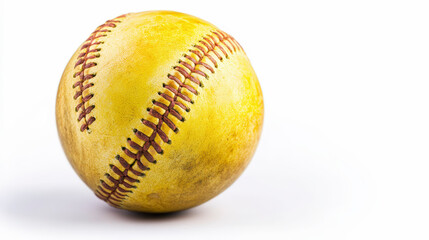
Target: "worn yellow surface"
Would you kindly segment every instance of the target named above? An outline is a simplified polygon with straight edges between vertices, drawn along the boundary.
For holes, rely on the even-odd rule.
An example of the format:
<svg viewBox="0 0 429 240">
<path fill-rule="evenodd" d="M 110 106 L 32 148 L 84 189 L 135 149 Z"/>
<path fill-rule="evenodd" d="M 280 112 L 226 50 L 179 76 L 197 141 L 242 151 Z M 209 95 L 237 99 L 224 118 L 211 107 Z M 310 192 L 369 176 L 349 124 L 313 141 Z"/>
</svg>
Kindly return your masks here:
<svg viewBox="0 0 429 240">
<path fill-rule="evenodd" d="M 182 101 L 190 110 L 189 112 L 175 108 L 184 118 L 183 122 L 170 115 L 168 117 L 179 129 L 176 133 L 164 124 L 162 128 L 171 141 L 170 145 L 163 142 L 158 135 L 155 140 L 162 148 L 164 154 L 158 154 L 152 147 L 148 150 L 158 163 L 149 163 L 143 156 L 141 162 L 151 169 L 143 172 L 147 175 L 138 177 L 129 173 L 130 177 L 137 178 L 140 182 L 133 184 L 132 192 L 119 201 L 108 199 L 109 203 L 124 209 L 148 212 L 170 212 L 189 208 L 200 204 L 216 196 L 234 182 L 246 167 L 255 151 L 261 132 L 263 120 L 263 102 L 262 93 L 256 76 L 243 50 L 237 49 L 226 58 L 220 49 L 214 48 L 223 58 L 222 62 L 211 52 L 218 65 L 217 69 L 208 57 L 204 57 L 201 61 L 213 67 L 214 73 L 201 66 L 196 68 L 207 74 L 208 79 L 191 73 L 203 83 L 201 87 L 176 74 L 174 68 L 186 53 L 195 57 L 189 51 L 196 44 L 205 47 L 199 42 L 206 36 L 217 36 L 212 32 L 217 31 L 216 27 L 198 18 L 177 12 L 157 11 L 129 14 L 124 17 L 100 39 L 101 43 L 93 48 L 100 48 L 99 57 L 90 60 L 98 64 L 85 70 L 87 75 L 95 73 L 95 77 L 86 81 L 95 84 L 83 91 L 83 96 L 93 94 L 92 98 L 85 103 L 85 107 L 96 106 L 86 117 L 94 116 L 96 120 L 83 131 L 79 130 L 84 120 L 78 121 L 79 111 L 74 110 L 83 98 L 73 98 L 79 89 L 72 85 L 79 79 L 72 75 L 81 70 L 81 66 L 74 67 L 78 57 L 82 53 L 81 46 L 72 57 L 62 76 L 57 95 L 56 110 L 57 127 L 62 145 L 69 161 L 82 180 L 95 192 L 100 185 L 100 180 L 105 181 L 110 187 L 114 185 L 106 179 L 106 172 L 116 179 L 120 178 L 108 165 L 114 165 L 123 170 L 115 156 L 119 155 L 131 164 L 136 160 L 125 155 L 122 147 L 138 152 L 129 146 L 128 138 L 143 146 L 143 141 L 134 134 L 133 129 L 137 129 L 149 136 L 153 130 L 142 123 L 141 118 L 146 119 L 157 124 L 159 119 L 149 115 L 147 108 L 154 108 L 162 114 L 164 110 L 154 106 L 152 100 L 163 101 L 158 92 L 168 92 L 163 86 L 165 84 L 178 87 L 166 74 L 175 74 L 183 81 L 197 90 L 199 95 L 183 90 L 184 94 L 190 97 L 194 103 Z"/>
</svg>

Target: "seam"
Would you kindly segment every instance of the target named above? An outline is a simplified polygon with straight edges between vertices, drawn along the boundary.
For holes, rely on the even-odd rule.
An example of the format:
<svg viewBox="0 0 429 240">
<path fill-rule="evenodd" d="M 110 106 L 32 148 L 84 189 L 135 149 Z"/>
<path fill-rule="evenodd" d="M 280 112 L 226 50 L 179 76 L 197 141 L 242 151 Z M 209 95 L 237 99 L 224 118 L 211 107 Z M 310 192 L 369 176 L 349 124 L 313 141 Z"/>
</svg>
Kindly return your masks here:
<svg viewBox="0 0 429 240">
<path fill-rule="evenodd" d="M 164 154 L 162 147 L 163 144 L 172 144 L 169 134 L 173 132 L 177 134 L 179 130 L 174 121 L 178 120 L 184 122 L 185 120 L 184 115 L 191 110 L 190 105 L 194 104 L 194 99 L 198 94 L 198 88 L 204 88 L 203 81 L 209 80 L 209 75 L 214 73 L 220 62 L 229 58 L 229 56 L 238 51 L 242 51 L 241 47 L 236 40 L 224 32 L 219 30 L 214 30 L 202 37 L 202 39 L 185 53 L 172 70 L 166 77 L 167 83 L 162 84 L 163 92 L 158 92 L 159 96 L 157 100 L 153 99 L 151 107 L 146 108 L 149 115 L 146 119 L 142 118 L 140 129 L 134 128 L 132 138 L 127 138 L 127 147 L 121 147 L 123 153 L 116 155 L 114 164 L 109 164 L 110 170 L 100 180 L 100 182 L 95 191 L 96 196 L 113 206 L 120 207 L 122 202 L 134 192 L 131 190 L 137 188 L 136 183 L 140 182 L 139 178 L 145 176 L 144 172 L 150 170 L 149 166 L 156 163 L 155 156 Z"/>
<path fill-rule="evenodd" d="M 73 78 L 79 78 L 73 85 L 73 89 L 77 88 L 75 94 L 73 97 L 78 102 L 75 108 L 75 110 L 78 114 L 77 122 L 81 122 L 80 132 L 86 131 L 91 134 L 91 131 L 89 127 L 96 119 L 91 113 L 95 106 L 95 104 L 89 105 L 89 101 L 94 97 L 93 93 L 84 94 L 84 91 L 89 89 L 94 85 L 93 81 L 96 76 L 97 72 L 89 72 L 89 69 L 98 65 L 94 60 L 100 57 L 101 48 L 99 48 L 99 45 L 103 44 L 102 38 L 106 37 L 108 33 L 112 31 L 111 29 L 116 27 L 122 18 L 126 17 L 127 13 L 107 21 L 95 29 L 84 43 L 80 49 L 81 53 L 77 57 L 74 67 L 75 69 L 80 66 L 80 68 L 74 73 Z M 93 78 L 92 82 L 88 81 Z"/>
</svg>

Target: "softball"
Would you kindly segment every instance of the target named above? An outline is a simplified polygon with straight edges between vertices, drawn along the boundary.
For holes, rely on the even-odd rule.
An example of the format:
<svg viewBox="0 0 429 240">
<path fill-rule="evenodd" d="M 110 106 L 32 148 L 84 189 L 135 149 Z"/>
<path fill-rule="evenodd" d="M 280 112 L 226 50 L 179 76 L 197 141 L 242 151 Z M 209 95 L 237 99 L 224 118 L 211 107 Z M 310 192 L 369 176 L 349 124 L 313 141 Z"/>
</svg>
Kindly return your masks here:
<svg viewBox="0 0 429 240">
<path fill-rule="evenodd" d="M 126 14 L 108 21 L 97 28 L 72 56 L 63 73 L 58 90 L 56 104 L 56 120 L 61 144 L 70 163 L 79 176 L 98 197 L 114 207 L 140 212 L 171 212 L 190 208 L 203 203 L 216 196 L 232 184 L 245 169 L 255 152 L 261 132 L 263 120 L 263 97 L 256 75 L 240 44 L 231 36 L 206 21 L 181 13 L 166 11 L 153 11 Z"/>
</svg>

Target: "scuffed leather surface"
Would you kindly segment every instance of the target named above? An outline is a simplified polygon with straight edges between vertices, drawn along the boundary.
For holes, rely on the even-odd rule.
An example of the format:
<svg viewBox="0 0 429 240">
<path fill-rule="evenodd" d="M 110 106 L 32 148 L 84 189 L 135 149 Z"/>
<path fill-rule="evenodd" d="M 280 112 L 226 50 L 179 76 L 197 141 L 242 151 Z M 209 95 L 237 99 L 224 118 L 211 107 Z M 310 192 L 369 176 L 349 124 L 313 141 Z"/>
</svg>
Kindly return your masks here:
<svg viewBox="0 0 429 240">
<path fill-rule="evenodd" d="M 109 164 L 118 164 L 115 156 L 122 153 L 121 147 L 127 145 L 127 138 L 133 136 L 133 129 L 142 127 L 141 119 L 149 117 L 146 108 L 152 106 L 152 99 L 159 99 L 158 91 L 164 91 L 161 84 L 169 82 L 167 74 L 188 49 L 217 27 L 199 19 L 182 13 L 161 11 L 130 14 L 111 32 L 103 40 L 101 55 L 96 61 L 97 65 L 90 70 L 98 73 L 91 81 L 95 84 L 86 92 L 95 94 L 88 104 L 96 105 L 91 114 L 97 119 L 91 126 L 91 132 L 81 132 L 75 109 L 77 101 L 73 98 L 75 91 L 72 87 L 74 80 L 74 64 L 79 51 L 73 55 L 62 76 L 57 95 L 56 110 L 57 127 L 62 145 L 68 159 L 77 173 L 90 188 L 95 191 L 105 173 L 112 173 Z M 188 104 L 191 110 L 182 114 L 187 119 L 183 122 L 170 118 L 180 130 L 176 133 L 165 127 L 165 131 L 173 143 L 168 144 L 158 140 L 165 154 L 154 156 L 158 163 L 149 165 L 150 169 L 140 180 L 131 194 L 121 202 L 120 207 L 129 210 L 149 212 L 167 212 L 185 209 L 198 205 L 214 197 L 231 185 L 246 167 L 254 153 L 260 136 L 263 120 L 263 102 L 262 93 L 256 76 L 244 52 L 238 51 L 222 61 L 214 74 L 209 74 L 209 80 L 203 79 L 204 88 L 198 88 L 199 95 L 193 96 L 194 104 Z"/>
</svg>

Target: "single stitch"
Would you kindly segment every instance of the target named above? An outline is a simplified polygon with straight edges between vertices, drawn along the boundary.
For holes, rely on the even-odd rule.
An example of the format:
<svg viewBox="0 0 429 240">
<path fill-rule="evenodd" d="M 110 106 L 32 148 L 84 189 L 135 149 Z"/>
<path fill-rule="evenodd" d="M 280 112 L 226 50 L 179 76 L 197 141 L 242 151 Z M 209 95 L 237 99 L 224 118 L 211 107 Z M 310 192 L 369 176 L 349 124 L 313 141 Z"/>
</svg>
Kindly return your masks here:
<svg viewBox="0 0 429 240">
<path fill-rule="evenodd" d="M 106 37 L 111 30 L 105 28 L 115 28 L 116 24 L 120 23 L 119 19 L 123 18 L 127 15 L 122 15 L 109 21 L 99 26 L 89 37 L 85 42 L 79 50 L 84 51 L 78 55 L 77 60 L 74 67 L 82 66 L 80 70 L 74 73 L 73 77 L 79 77 L 79 80 L 73 84 L 73 88 L 79 87 L 76 91 L 74 97 L 75 100 L 80 99 L 78 103 L 75 108 L 76 113 L 80 111 L 77 119 L 79 123 L 82 119 L 83 121 L 80 130 L 82 132 L 86 130 L 89 134 L 91 132 L 89 126 L 97 119 L 93 116 L 88 116 L 95 107 L 95 105 L 90 105 L 89 107 L 85 107 L 85 103 L 89 102 L 95 95 L 91 93 L 85 96 L 83 94 L 84 90 L 88 89 L 94 85 L 94 83 L 90 83 L 84 84 L 89 80 L 95 77 L 97 73 L 85 73 L 86 70 L 93 67 L 98 64 L 95 62 L 88 62 L 88 60 L 99 58 L 101 49 L 97 48 L 91 49 L 91 47 L 99 45 L 105 43 L 97 39 L 101 38 Z"/>
<path fill-rule="evenodd" d="M 197 58 L 188 54 L 184 54 L 183 57 L 193 63 L 193 66 L 184 60 L 179 60 L 179 65 L 173 67 L 174 74 L 167 74 L 167 78 L 171 80 L 178 85 L 177 89 L 170 85 L 163 83 L 164 92 L 158 92 L 158 95 L 163 99 L 168 102 L 168 105 L 160 101 L 152 100 L 153 107 L 147 108 L 148 114 L 159 120 L 157 123 L 144 119 L 141 120 L 142 124 L 152 129 L 152 133 L 148 136 L 137 129 L 133 129 L 134 135 L 144 142 L 141 146 L 127 137 L 127 141 L 129 148 L 138 151 L 135 153 L 125 147 L 122 147 L 123 154 L 133 160 L 131 164 L 118 154 L 115 158 L 118 163 L 124 170 L 120 170 L 114 163 L 109 165 L 112 171 L 116 176 L 106 173 L 105 180 L 101 179 L 100 183 L 95 192 L 98 197 L 115 207 L 119 207 L 122 201 L 127 198 L 129 193 L 134 193 L 130 190 L 138 187 L 132 184 L 140 182 L 137 178 L 130 176 L 129 172 L 138 177 L 146 176 L 143 172 L 151 169 L 142 163 L 142 156 L 150 163 L 155 164 L 156 160 L 148 151 L 151 146 L 159 154 L 164 154 L 161 145 L 155 141 L 157 135 L 164 143 L 171 144 L 171 140 L 161 128 L 164 124 L 173 131 L 177 133 L 179 129 L 169 117 L 170 115 L 181 121 L 185 121 L 185 118 L 173 107 L 177 106 L 189 113 L 190 108 L 180 101 L 179 98 L 185 102 L 193 104 L 195 102 L 181 91 L 185 89 L 194 95 L 198 95 L 198 91 L 190 85 L 184 82 L 188 80 L 202 87 L 202 82 L 198 76 L 208 79 L 208 75 L 201 69 L 205 68 L 213 74 L 215 71 L 213 67 L 202 61 L 206 57 L 217 69 L 218 65 L 215 57 L 221 62 L 224 57 L 216 50 L 219 49 L 226 59 L 229 56 L 223 47 L 229 50 L 231 54 L 242 48 L 231 36 L 219 30 L 216 30 L 204 37 L 203 40 L 199 41 L 201 45 L 194 45 L 194 49 L 189 49 L 189 52 L 195 54 Z M 154 108 L 156 106 L 164 110 L 162 114 Z M 184 80 L 180 80 L 177 75 L 183 76 Z M 212 52 L 215 56 L 211 56 Z M 132 168 L 136 166 L 137 169 Z"/>
</svg>

